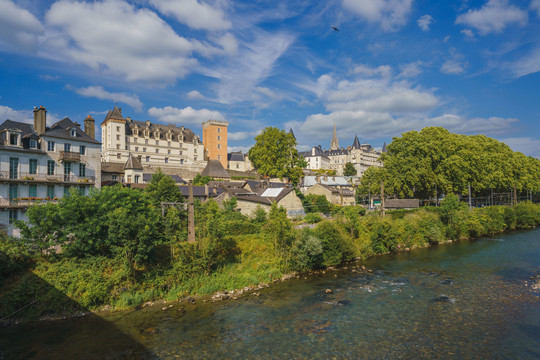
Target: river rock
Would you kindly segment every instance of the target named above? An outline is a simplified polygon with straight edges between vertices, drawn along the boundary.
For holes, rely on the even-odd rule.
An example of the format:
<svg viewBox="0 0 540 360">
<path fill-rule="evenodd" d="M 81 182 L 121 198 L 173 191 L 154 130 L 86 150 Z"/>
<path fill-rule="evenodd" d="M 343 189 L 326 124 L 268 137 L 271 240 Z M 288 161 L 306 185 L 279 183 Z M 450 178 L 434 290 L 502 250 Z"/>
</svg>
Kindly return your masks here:
<svg viewBox="0 0 540 360">
<path fill-rule="evenodd" d="M 192 297 L 188 297 L 187 300 L 187 302 L 192 304 L 195 303 L 195 299 Z"/>
<path fill-rule="evenodd" d="M 435 302 L 452 303 L 456 302 L 455 301 L 455 300 L 445 295 L 442 295 L 432 300 Z"/>
<path fill-rule="evenodd" d="M 441 284 L 448 285 L 452 285 L 453 283 L 454 282 L 450 279 L 444 279 L 446 280 L 442 280 L 441 283 Z"/>
<path fill-rule="evenodd" d="M 328 294 L 332 294 L 333 292 L 333 290 L 331 289 L 326 289 L 325 293 Z"/>
</svg>

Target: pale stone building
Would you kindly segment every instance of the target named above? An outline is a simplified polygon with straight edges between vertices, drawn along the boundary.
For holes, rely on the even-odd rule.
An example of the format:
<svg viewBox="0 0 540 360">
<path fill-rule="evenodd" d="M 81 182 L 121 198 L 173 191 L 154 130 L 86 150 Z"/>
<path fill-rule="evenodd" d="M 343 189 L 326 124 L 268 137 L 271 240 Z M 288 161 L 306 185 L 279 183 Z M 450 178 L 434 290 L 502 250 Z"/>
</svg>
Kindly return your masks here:
<svg viewBox="0 0 540 360">
<path fill-rule="evenodd" d="M 182 126 L 178 127 L 171 124 L 167 125 L 158 124 L 147 121 L 139 121 L 133 120 L 129 117 L 123 117 L 120 109 L 116 106 L 107 115 L 101 126 L 102 132 L 102 161 L 109 163 L 118 163 L 125 164 L 131 154 L 136 157 L 145 169 L 160 167 L 164 170 L 168 168 L 181 168 L 196 171 L 202 171 L 206 165 L 204 157 L 204 147 L 199 136 L 189 129 Z"/>
<path fill-rule="evenodd" d="M 82 193 L 87 193 L 91 187 L 100 187 L 101 181 L 100 143 L 95 140 L 94 121 L 89 115 L 84 121 L 84 132 L 78 123 L 66 118 L 48 127 L 46 123 L 46 109 L 42 106 L 34 109 L 34 125 L 8 120 L 4 121 L 0 126 L 0 226 L 8 235 L 19 236 L 18 232 L 14 227 L 15 220 L 27 220 L 26 213 L 28 207 L 58 200 L 67 194 L 73 187 Z"/>
<path fill-rule="evenodd" d="M 332 186 L 325 185 L 318 183 L 307 189 L 304 193 L 304 195 L 321 195 L 325 196 L 328 201 L 333 204 L 344 206 L 354 205 L 356 204 L 355 195 L 354 189 L 350 187 Z"/>
<path fill-rule="evenodd" d="M 227 169 L 236 171 L 245 172 L 251 171 L 254 169 L 247 155 L 242 153 L 241 151 L 236 151 L 238 152 L 233 152 L 229 153 L 227 158 L 228 160 Z"/>
</svg>

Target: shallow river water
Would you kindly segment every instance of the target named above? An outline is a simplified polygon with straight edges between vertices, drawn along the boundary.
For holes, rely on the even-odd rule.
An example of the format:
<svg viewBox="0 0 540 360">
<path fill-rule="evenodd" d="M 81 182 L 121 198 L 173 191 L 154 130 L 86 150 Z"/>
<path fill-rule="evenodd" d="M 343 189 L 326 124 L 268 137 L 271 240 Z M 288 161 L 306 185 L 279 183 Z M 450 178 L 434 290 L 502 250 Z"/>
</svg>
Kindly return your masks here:
<svg viewBox="0 0 540 360">
<path fill-rule="evenodd" d="M 343 269 L 277 283 L 261 291 L 259 296 L 245 295 L 239 299 L 214 303 L 198 301 L 194 304 L 179 306 L 176 302 L 170 310 L 163 311 L 161 305 L 130 312 L 115 313 L 104 316 L 93 315 L 77 319 L 41 322 L 0 329 L 0 359 L 170 359 L 244 359 L 248 358 L 279 359 L 540 359 L 540 290 L 531 285 L 540 273 L 540 230 L 513 233 L 492 238 L 467 241 L 373 258 L 362 264 L 373 272 L 362 272 L 358 263 Z"/>
</svg>

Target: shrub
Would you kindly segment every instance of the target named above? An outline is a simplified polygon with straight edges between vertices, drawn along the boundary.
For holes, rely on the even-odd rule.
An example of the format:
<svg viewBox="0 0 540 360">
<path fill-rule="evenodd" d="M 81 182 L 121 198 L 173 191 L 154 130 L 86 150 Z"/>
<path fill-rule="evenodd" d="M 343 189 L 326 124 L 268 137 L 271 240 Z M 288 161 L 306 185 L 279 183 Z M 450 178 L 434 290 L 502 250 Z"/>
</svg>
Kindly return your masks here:
<svg viewBox="0 0 540 360">
<path fill-rule="evenodd" d="M 323 220 L 320 214 L 318 213 L 308 213 L 304 218 L 305 222 L 310 223 L 308 224 L 313 224 L 321 222 Z"/>
<path fill-rule="evenodd" d="M 530 228 L 540 224 L 540 208 L 536 205 L 529 202 L 520 203 L 514 207 L 516 218 L 516 226 L 520 228 Z"/>
<path fill-rule="evenodd" d="M 300 237 L 294 242 L 291 251 L 291 266 L 293 270 L 301 271 L 305 271 L 316 268 L 321 268 L 324 261 L 323 252 L 323 247 L 320 240 L 308 229 L 307 229 L 302 232 Z"/>
<path fill-rule="evenodd" d="M 338 265 L 353 258 L 353 249 L 351 239 L 343 230 L 340 226 L 333 222 L 327 221 L 323 221 L 317 225 L 314 231 L 315 235 L 320 241 L 323 248 L 323 266 L 329 266 Z"/>
</svg>

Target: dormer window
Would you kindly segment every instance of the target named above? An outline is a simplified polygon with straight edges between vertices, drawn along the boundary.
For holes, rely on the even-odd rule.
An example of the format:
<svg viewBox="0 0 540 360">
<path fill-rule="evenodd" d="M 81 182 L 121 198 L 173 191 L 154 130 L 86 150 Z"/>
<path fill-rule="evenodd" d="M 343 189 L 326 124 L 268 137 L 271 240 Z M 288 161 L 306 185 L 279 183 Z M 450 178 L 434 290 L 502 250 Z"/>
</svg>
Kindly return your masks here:
<svg viewBox="0 0 540 360">
<path fill-rule="evenodd" d="M 10 141 L 10 145 L 16 146 L 18 145 L 18 141 L 19 135 L 15 133 L 11 133 L 9 137 Z"/>
<path fill-rule="evenodd" d="M 149 137 L 149 133 L 150 133 L 149 129 L 145 129 L 144 131 L 144 135 L 145 137 Z"/>
<path fill-rule="evenodd" d="M 71 129 L 71 135 L 72 137 L 76 137 L 76 129 Z"/>
<path fill-rule="evenodd" d="M 133 132 L 134 134 L 134 136 L 139 136 L 139 129 L 138 128 L 134 128 Z"/>
<path fill-rule="evenodd" d="M 36 149 L 37 147 L 37 141 L 34 139 L 30 139 L 30 140 L 29 144 L 31 149 Z"/>
</svg>

